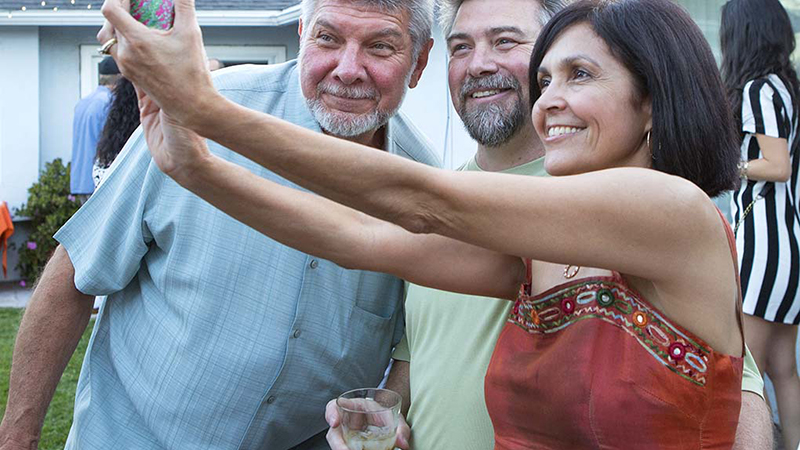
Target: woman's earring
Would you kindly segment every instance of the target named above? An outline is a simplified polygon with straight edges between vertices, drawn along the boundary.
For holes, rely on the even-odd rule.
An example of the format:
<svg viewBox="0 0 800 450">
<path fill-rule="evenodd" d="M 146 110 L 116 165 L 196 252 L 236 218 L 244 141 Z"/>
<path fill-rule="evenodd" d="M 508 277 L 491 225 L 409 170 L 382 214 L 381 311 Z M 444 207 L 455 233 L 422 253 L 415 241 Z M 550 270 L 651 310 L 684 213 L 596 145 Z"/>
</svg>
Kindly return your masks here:
<svg viewBox="0 0 800 450">
<path fill-rule="evenodd" d="M 651 132 L 649 129 L 646 135 L 646 143 L 648 148 L 652 150 L 651 144 L 650 141 L 651 136 Z"/>
</svg>

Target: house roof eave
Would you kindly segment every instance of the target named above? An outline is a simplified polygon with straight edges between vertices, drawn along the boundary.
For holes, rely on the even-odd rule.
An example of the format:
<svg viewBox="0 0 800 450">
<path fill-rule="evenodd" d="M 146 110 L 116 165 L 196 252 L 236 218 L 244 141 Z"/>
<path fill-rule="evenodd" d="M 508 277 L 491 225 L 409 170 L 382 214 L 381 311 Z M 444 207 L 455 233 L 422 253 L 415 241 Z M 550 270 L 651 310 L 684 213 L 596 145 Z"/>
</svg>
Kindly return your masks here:
<svg viewBox="0 0 800 450">
<path fill-rule="evenodd" d="M 262 26 L 275 27 L 296 23 L 302 14 L 300 4 L 278 11 L 208 10 L 201 10 L 196 12 L 199 24 L 203 26 L 222 26 L 237 27 Z M 82 11 L 54 11 L 50 10 L 8 11 L 0 11 L 0 26 L 102 26 L 104 19 L 99 9 Z"/>
</svg>

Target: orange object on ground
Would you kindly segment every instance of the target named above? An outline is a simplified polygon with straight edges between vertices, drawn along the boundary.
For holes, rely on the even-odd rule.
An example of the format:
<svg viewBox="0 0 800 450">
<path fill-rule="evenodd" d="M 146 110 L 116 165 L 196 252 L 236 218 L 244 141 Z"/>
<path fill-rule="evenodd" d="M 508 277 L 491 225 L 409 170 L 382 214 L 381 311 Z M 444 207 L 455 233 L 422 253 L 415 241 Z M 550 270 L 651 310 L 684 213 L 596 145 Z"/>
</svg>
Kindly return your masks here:
<svg viewBox="0 0 800 450">
<path fill-rule="evenodd" d="M 7 245 L 8 239 L 14 234 L 14 227 L 6 202 L 0 202 L 0 253 L 2 253 L 2 268 L 4 277 L 7 277 Z"/>
</svg>

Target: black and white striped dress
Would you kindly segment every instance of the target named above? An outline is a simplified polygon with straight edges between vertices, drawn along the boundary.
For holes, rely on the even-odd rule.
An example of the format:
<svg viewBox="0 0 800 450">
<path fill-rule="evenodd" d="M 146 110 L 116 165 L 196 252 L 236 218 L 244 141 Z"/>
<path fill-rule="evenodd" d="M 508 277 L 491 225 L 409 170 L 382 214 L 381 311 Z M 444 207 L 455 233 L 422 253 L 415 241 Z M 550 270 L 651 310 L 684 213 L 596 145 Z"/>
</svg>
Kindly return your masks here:
<svg viewBox="0 0 800 450">
<path fill-rule="evenodd" d="M 743 309 L 745 313 L 773 322 L 797 325 L 800 321 L 800 297 L 799 293 L 800 271 L 800 217 L 797 200 L 800 196 L 798 181 L 800 157 L 791 154 L 792 175 L 788 182 L 747 181 L 733 196 L 732 209 L 734 223 L 739 223 L 746 208 L 756 199 L 751 212 L 745 216 L 736 236 L 744 298 Z M 742 159 L 751 160 L 758 159 L 762 156 L 755 134 L 787 139 L 789 152 L 796 137 L 796 120 L 790 95 L 784 83 L 775 74 L 748 82 L 743 90 L 742 118 L 744 137 L 741 148 Z"/>
</svg>

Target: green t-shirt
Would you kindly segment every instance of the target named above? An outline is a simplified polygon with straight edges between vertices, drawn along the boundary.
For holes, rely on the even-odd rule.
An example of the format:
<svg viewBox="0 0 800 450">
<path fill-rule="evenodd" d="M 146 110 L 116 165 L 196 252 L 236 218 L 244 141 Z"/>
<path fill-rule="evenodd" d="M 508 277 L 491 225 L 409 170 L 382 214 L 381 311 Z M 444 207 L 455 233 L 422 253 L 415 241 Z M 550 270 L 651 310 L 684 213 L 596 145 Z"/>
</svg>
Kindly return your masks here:
<svg viewBox="0 0 800 450">
<path fill-rule="evenodd" d="M 412 450 L 491 450 L 494 445 L 493 428 L 485 405 L 484 388 L 484 377 L 499 334 L 505 324 L 512 302 L 503 300 L 452 293 L 409 284 L 406 296 L 406 334 L 396 348 L 393 355 L 394 360 L 410 361 L 410 381 L 411 403 L 407 419 L 412 428 Z M 748 351 L 745 366 L 743 389 L 763 395 L 763 382 Z M 536 176 L 547 176 L 542 158 L 504 171 L 502 173 Z M 481 171 L 473 158 L 458 170 Z"/>
</svg>

